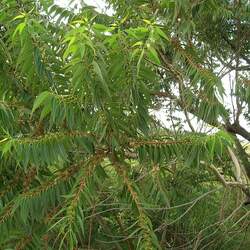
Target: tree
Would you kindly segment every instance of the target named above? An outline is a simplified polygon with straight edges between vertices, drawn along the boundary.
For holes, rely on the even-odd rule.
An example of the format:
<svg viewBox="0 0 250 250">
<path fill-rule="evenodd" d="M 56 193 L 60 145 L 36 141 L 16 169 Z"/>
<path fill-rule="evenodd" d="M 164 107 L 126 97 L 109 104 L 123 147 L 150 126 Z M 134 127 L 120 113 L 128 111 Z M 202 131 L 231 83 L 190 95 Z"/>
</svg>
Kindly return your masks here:
<svg viewBox="0 0 250 250">
<path fill-rule="evenodd" d="M 0 4 L 0 151 L 0 169 L 1 173 L 0 192 L 0 249 L 209 249 L 248 249 L 249 208 L 243 206 L 250 198 L 249 189 L 250 167 L 249 157 L 240 138 L 250 142 L 250 132 L 246 127 L 249 123 L 250 96 L 249 73 L 249 6 L 246 1 L 217 1 L 161 0 L 157 1 L 131 0 L 113 0 L 107 1 L 114 10 L 113 16 L 98 13 L 94 8 L 83 4 L 80 8 L 67 9 L 54 5 L 52 1 L 2 0 Z M 170 124 L 167 128 L 162 126 L 152 112 L 157 109 L 164 110 Z M 221 79 L 226 76 L 231 80 L 229 86 Z M 187 124 L 189 129 L 182 125 Z"/>
</svg>

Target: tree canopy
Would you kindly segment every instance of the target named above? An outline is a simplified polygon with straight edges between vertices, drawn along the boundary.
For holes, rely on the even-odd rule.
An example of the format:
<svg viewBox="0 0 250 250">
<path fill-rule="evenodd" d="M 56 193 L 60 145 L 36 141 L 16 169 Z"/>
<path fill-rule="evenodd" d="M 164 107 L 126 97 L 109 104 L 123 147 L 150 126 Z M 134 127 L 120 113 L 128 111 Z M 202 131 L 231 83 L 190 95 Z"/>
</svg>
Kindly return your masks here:
<svg viewBox="0 0 250 250">
<path fill-rule="evenodd" d="M 250 142 L 250 41 L 250 6 L 248 0 L 107 0 L 107 4 L 113 11 L 112 15 L 100 13 L 93 7 L 82 3 L 75 6 L 73 0 L 67 9 L 57 5 L 51 0 L 1 0 L 0 5 L 0 230 L 0 249 L 70 249 L 143 249 L 248 249 L 250 243 L 249 220 L 250 188 L 250 157 L 246 147 Z M 163 116 L 159 121 L 156 114 L 160 111 Z"/>
</svg>

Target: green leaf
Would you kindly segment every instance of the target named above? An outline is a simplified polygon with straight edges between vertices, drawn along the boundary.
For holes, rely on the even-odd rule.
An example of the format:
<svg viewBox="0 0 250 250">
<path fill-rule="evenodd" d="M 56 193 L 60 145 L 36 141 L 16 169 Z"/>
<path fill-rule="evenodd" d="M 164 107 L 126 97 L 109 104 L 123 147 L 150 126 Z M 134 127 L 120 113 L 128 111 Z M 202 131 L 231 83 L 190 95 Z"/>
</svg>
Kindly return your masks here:
<svg viewBox="0 0 250 250">
<path fill-rule="evenodd" d="M 155 29 L 157 33 L 158 34 L 163 38 L 167 40 L 168 42 L 169 40 L 169 38 L 167 36 L 160 28 L 156 27 Z"/>
<path fill-rule="evenodd" d="M 18 31 L 19 35 L 22 34 L 23 31 L 26 26 L 26 22 L 23 22 L 19 24 L 15 30 L 12 36 L 13 39 L 16 35 Z"/>
<path fill-rule="evenodd" d="M 97 23 L 92 26 L 94 29 L 102 32 L 103 31 L 107 31 L 109 28 L 106 26 L 102 24 Z"/>
<path fill-rule="evenodd" d="M 51 93 L 48 91 L 44 91 L 46 92 L 43 92 L 37 97 L 35 101 L 32 109 L 32 113 L 44 103 L 47 98 L 51 96 Z"/>
<path fill-rule="evenodd" d="M 92 64 L 93 64 L 94 73 L 95 72 L 99 79 L 102 84 L 102 88 L 106 93 L 109 97 L 110 96 L 110 92 L 107 84 L 104 78 L 101 70 L 97 62 L 95 61 L 94 60 Z"/>
<path fill-rule="evenodd" d="M 159 65 L 161 64 L 161 62 L 158 56 L 158 54 L 156 50 L 151 46 L 148 47 L 148 52 L 147 54 L 150 60 Z"/>
<path fill-rule="evenodd" d="M 19 15 L 13 18 L 13 20 L 21 19 L 25 18 L 26 15 L 24 14 L 20 14 L 22 15 Z"/>
</svg>

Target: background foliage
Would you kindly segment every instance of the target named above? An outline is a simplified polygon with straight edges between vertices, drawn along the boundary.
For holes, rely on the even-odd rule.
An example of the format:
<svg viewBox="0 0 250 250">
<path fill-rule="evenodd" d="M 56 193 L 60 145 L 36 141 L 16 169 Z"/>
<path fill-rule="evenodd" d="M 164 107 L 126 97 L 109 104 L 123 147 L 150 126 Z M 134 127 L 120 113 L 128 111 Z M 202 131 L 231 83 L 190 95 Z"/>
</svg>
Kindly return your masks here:
<svg viewBox="0 0 250 250">
<path fill-rule="evenodd" d="M 0 249 L 192 249 L 249 249 L 249 193 L 250 163 L 249 156 L 244 145 L 250 142 L 249 117 L 250 102 L 249 57 L 250 7 L 247 0 L 235 1 L 224 0 L 220 1 L 160 0 L 156 1 L 132 0 L 111 0 L 107 2 L 114 11 L 112 16 L 98 13 L 93 7 L 83 4 L 75 8 L 63 8 L 47 0 L 34 1 L 24 0 L 1 0 L 0 5 L 0 152 Z M 168 124 L 164 127 L 155 115 L 155 110 L 161 110 L 168 119 Z"/>
</svg>

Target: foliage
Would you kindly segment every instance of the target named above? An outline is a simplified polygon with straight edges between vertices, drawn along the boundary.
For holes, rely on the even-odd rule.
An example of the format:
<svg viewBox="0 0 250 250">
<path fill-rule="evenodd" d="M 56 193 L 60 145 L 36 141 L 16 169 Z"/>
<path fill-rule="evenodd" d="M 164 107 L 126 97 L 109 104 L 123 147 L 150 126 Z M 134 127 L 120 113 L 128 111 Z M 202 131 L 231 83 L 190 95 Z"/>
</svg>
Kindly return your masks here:
<svg viewBox="0 0 250 250">
<path fill-rule="evenodd" d="M 246 249 L 249 245 L 249 208 L 242 203 L 250 201 L 249 187 L 250 169 L 249 155 L 240 142 L 238 135 L 250 142 L 250 132 L 241 125 L 242 120 L 249 125 L 250 90 L 249 85 L 249 7 L 246 1 L 213 0 L 201 1 L 177 0 L 140 1 L 111 0 L 107 2 L 114 11 L 113 16 L 98 13 L 94 8 L 84 5 L 75 9 L 58 7 L 52 1 L 2 0 L 0 4 L 0 99 L 0 249 L 195 249 Z M 169 123 L 164 128 L 153 114 L 156 109 L 164 110 Z M 223 76 L 235 76 L 229 89 L 222 80 Z M 231 96 L 232 108 L 226 101 Z"/>
</svg>

